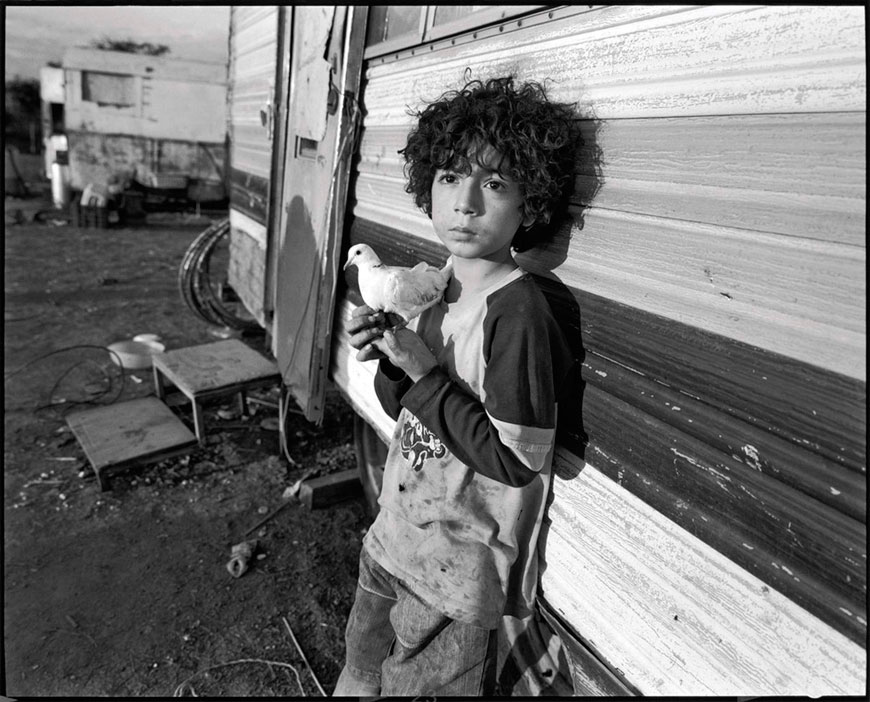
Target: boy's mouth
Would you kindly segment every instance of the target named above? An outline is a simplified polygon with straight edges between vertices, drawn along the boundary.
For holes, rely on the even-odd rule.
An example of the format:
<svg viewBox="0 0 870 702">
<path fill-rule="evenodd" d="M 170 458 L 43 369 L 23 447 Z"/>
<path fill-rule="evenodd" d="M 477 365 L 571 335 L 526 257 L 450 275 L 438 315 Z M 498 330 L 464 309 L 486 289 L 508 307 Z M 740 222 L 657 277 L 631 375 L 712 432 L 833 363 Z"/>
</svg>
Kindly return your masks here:
<svg viewBox="0 0 870 702">
<path fill-rule="evenodd" d="M 469 235 L 475 235 L 474 230 L 461 226 L 450 227 L 450 231 L 456 232 L 460 234 Z"/>
</svg>

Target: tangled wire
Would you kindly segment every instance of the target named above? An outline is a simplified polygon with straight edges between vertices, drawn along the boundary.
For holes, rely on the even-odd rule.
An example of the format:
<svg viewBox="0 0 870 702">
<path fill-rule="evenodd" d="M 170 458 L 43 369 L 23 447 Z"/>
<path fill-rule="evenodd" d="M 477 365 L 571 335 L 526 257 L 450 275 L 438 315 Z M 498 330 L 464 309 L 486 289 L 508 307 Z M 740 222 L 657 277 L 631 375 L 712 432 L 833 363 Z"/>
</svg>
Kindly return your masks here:
<svg viewBox="0 0 870 702">
<path fill-rule="evenodd" d="M 119 399 L 125 388 L 125 376 L 120 359 L 115 352 L 103 346 L 83 344 L 58 349 L 39 356 L 4 375 L 7 404 L 6 411 L 26 409 L 36 412 L 51 410 L 62 414 L 81 405 L 111 405 Z M 47 375 L 57 379 L 46 394 L 39 379 Z M 24 373 L 28 369 L 32 373 Z"/>
<path fill-rule="evenodd" d="M 229 219 L 225 218 L 213 224 L 203 231 L 193 242 L 183 256 L 178 275 L 179 290 L 186 305 L 199 317 L 208 323 L 243 331 L 252 331 L 261 328 L 255 320 L 244 319 L 238 316 L 222 303 L 211 282 L 211 258 L 220 242 L 230 231 Z"/>
</svg>

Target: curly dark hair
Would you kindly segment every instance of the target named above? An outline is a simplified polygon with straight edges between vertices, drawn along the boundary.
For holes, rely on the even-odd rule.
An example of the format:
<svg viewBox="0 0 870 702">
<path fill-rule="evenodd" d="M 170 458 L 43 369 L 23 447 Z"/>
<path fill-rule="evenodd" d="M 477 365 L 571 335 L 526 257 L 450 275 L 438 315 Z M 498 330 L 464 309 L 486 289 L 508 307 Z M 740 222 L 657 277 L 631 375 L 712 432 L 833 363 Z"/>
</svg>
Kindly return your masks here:
<svg viewBox="0 0 870 702">
<path fill-rule="evenodd" d="M 414 196 L 415 204 L 431 217 L 432 213 L 431 189 L 436 169 L 447 169 L 465 172 L 470 170 L 469 156 L 479 155 L 485 146 L 491 146 L 504 157 L 507 167 L 503 172 L 522 185 L 524 196 L 524 215 L 531 215 L 535 223 L 527 229 L 521 227 L 511 244 L 518 252 L 530 248 L 552 234 L 559 220 L 567 211 L 567 201 L 572 191 L 576 150 L 583 144 L 576 126 L 573 105 L 550 102 L 543 86 L 536 82 L 526 82 L 516 88 L 513 75 L 485 81 L 471 80 L 461 89 L 449 91 L 420 111 L 410 111 L 418 120 L 408 137 L 406 147 L 399 151 L 405 158 L 406 191 Z"/>
</svg>

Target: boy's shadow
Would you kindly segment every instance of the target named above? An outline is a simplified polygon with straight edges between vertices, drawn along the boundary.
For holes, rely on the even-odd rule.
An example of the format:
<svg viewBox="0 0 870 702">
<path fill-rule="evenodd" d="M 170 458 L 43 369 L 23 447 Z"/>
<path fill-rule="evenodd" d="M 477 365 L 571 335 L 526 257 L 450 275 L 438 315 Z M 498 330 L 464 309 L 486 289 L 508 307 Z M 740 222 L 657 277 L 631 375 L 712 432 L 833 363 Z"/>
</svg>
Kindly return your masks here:
<svg viewBox="0 0 870 702">
<path fill-rule="evenodd" d="M 572 233 L 585 227 L 585 214 L 602 185 L 602 151 L 599 145 L 600 121 L 590 114 L 579 115 L 576 124 L 579 134 L 575 170 L 576 177 L 569 208 L 554 217 L 551 226 L 554 234 L 543 247 L 517 254 L 517 260 L 523 268 L 533 273 L 553 312 L 569 345 L 575 361 L 572 371 L 560 389 L 557 443 L 581 459 L 577 463 L 554 462 L 554 473 L 563 480 L 574 480 L 583 469 L 588 437 L 584 429 L 582 407 L 585 384 L 581 372 L 586 353 L 582 340 L 581 311 L 576 298 L 569 288 L 554 272 L 568 257 Z M 508 636 L 509 653 L 506 658 L 507 664 L 500 670 L 498 683 L 501 690 L 511 690 L 524 677 L 532 679 L 539 695 L 565 695 L 575 688 L 571 666 L 566 658 L 565 641 L 553 660 L 548 653 L 550 639 L 559 635 L 543 614 L 536 612 L 533 618 L 526 621 L 525 631 Z M 554 497 L 555 480 L 551 480 L 537 546 L 540 578 L 547 566 L 546 551 L 551 520 L 549 514 Z"/>
<path fill-rule="evenodd" d="M 597 138 L 602 123 L 593 117 L 582 116 L 576 121 L 578 132 L 574 187 L 569 207 L 555 214 L 549 226 L 550 231 L 542 234 L 547 237 L 545 247 L 518 254 L 517 259 L 521 266 L 533 273 L 552 310 L 569 345 L 575 361 L 573 371 L 560 389 L 559 408 L 558 443 L 580 458 L 582 463 L 588 438 L 583 426 L 582 405 L 585 383 L 580 375 L 586 352 L 583 345 L 581 312 L 575 296 L 554 271 L 567 260 L 572 236 L 575 231 L 584 229 L 586 212 L 603 183 L 602 170 L 602 152 Z M 558 474 L 560 478 L 571 479 L 579 474 L 581 467 L 560 464 Z"/>
</svg>

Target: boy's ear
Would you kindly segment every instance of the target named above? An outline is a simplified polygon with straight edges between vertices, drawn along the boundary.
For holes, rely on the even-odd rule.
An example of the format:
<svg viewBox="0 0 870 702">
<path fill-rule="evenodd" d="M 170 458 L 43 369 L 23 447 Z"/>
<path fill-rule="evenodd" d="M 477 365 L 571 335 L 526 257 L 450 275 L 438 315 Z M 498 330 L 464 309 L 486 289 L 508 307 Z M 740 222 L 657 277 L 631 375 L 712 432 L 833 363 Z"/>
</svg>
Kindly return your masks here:
<svg viewBox="0 0 870 702">
<path fill-rule="evenodd" d="M 523 208 L 523 218 L 521 222 L 521 227 L 524 229 L 528 229 L 534 224 L 536 220 L 535 216 L 531 214 Z"/>
</svg>

